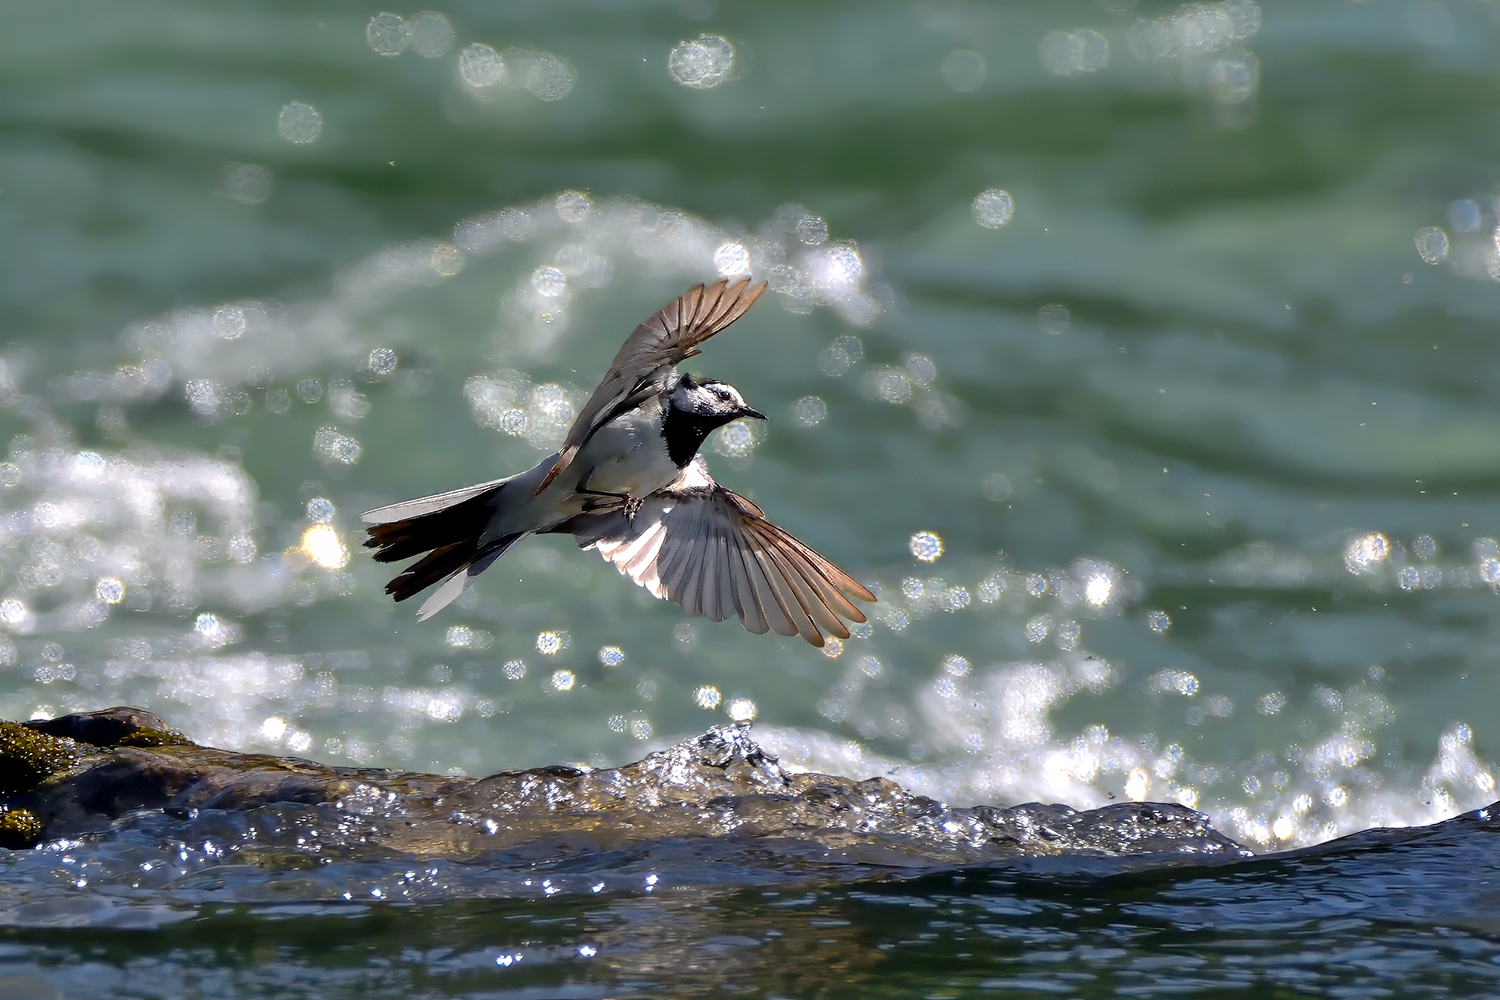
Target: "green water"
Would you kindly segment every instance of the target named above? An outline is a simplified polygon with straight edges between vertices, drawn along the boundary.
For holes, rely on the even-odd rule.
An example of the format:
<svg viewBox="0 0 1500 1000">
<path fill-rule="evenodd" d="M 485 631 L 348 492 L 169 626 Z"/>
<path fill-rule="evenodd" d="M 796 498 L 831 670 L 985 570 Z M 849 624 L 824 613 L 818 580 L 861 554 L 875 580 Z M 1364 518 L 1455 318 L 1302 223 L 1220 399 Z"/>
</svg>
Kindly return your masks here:
<svg viewBox="0 0 1500 1000">
<path fill-rule="evenodd" d="M 161 713 L 201 742 L 354 763 L 471 774 L 558 761 L 619 762 L 736 714 L 790 762 L 864 776 L 879 772 L 951 802 L 1064 801 L 1080 807 L 1140 795 L 1196 805 L 1229 835 L 1260 849 L 1306 845 L 1377 825 L 1431 822 L 1494 800 L 1500 564 L 1496 209 L 1500 12 L 1477 2 L 746 4 L 449 3 L 430 17 L 342 3 L 102 3 L 7 4 L 0 42 L 0 431 L 11 444 L 0 484 L 0 718 L 134 703 Z M 690 285 L 734 272 L 738 252 L 774 291 L 688 367 L 733 383 L 772 421 L 705 446 L 715 476 L 882 594 L 869 627 L 837 652 L 682 616 L 563 538 L 530 539 L 486 573 L 460 604 L 422 625 L 380 593 L 388 573 L 359 552 L 360 510 L 523 470 L 545 454 L 633 324 Z M 935 562 L 913 556 L 919 532 L 942 540 Z"/>
</svg>

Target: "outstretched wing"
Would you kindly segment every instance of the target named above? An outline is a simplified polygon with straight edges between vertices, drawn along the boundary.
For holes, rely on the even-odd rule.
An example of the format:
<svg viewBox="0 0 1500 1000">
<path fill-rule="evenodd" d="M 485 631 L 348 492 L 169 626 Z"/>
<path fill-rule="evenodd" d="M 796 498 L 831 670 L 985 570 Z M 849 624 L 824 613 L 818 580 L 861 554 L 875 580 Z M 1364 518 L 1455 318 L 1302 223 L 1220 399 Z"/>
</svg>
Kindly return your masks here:
<svg viewBox="0 0 1500 1000">
<path fill-rule="evenodd" d="M 687 613 L 721 621 L 736 613 L 747 630 L 758 635 L 769 630 L 784 636 L 801 635 L 810 645 L 823 646 L 827 634 L 843 639 L 850 634 L 841 618 L 861 623 L 867 619 L 851 600 L 876 601 L 870 591 L 793 536 L 767 521 L 758 506 L 713 481 L 699 456 L 673 485 L 648 496 L 631 521 L 620 507 L 579 516 L 568 525 L 581 548 L 593 548 L 654 595 L 681 605 Z"/>
<path fill-rule="evenodd" d="M 606 373 L 570 429 L 557 461 L 535 492 L 541 493 L 569 464 L 593 432 L 613 415 L 619 406 L 643 391 L 657 392 L 667 371 L 680 362 L 701 352 L 697 346 L 735 321 L 748 310 L 766 289 L 765 281 L 752 287 L 748 277 L 731 284 L 724 279 L 708 286 L 698 285 L 639 325 L 623 344 Z"/>
</svg>

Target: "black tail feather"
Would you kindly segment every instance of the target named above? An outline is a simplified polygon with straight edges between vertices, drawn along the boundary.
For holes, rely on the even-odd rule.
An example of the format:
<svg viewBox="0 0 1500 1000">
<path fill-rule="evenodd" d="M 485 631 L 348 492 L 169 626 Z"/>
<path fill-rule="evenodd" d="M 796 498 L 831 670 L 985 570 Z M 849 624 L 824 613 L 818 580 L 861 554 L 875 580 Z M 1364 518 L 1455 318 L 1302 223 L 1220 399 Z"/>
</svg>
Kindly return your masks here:
<svg viewBox="0 0 1500 1000">
<path fill-rule="evenodd" d="M 476 541 L 470 540 L 437 548 L 388 582 L 384 590 L 398 602 L 404 601 L 455 572 L 469 565 L 478 549 Z"/>
<path fill-rule="evenodd" d="M 481 540 L 494 512 L 491 502 L 499 491 L 498 485 L 495 490 L 474 496 L 448 507 L 417 516 L 368 526 L 365 546 L 376 550 L 372 557 L 379 562 L 393 562 L 426 553 L 424 557 L 391 580 L 384 589 L 398 601 L 404 601 L 514 539 L 504 538 L 481 544 Z"/>
</svg>

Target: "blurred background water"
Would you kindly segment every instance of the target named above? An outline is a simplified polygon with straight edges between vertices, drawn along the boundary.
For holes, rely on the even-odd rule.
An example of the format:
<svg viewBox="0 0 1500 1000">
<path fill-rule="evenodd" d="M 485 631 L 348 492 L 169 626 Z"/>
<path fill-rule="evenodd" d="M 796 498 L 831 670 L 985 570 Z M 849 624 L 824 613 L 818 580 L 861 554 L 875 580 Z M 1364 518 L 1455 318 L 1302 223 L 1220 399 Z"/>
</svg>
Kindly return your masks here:
<svg viewBox="0 0 1500 1000">
<path fill-rule="evenodd" d="M 617 763 L 726 719 L 755 719 L 757 738 L 793 764 L 865 777 L 878 772 L 950 802 L 1177 800 L 1257 850 L 1302 846 L 1373 826 L 1432 822 L 1494 800 L 1500 567 L 1497 173 L 1500 12 L 1491 2 L 932 2 L 791 7 L 696 0 L 651 4 L 453 2 L 429 11 L 320 3 L 9 3 L 0 45 L 0 436 L 0 718 L 25 718 L 124 703 L 156 710 L 200 742 L 352 763 L 469 774 L 562 761 Z M 823 649 L 682 616 L 563 538 L 528 539 L 439 618 L 419 625 L 380 590 L 389 573 L 360 551 L 360 510 L 525 469 L 554 447 L 621 340 L 645 316 L 691 284 L 750 273 L 774 292 L 687 367 L 734 383 L 771 422 L 727 427 L 705 446 L 715 475 L 881 594 L 869 626 Z"/>
</svg>

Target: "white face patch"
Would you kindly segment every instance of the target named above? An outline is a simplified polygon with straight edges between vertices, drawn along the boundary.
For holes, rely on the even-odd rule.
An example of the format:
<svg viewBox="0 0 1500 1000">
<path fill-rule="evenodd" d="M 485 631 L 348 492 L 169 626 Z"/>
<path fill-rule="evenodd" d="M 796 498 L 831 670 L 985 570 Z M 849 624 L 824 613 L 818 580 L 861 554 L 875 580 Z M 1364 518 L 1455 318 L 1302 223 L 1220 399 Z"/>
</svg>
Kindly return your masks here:
<svg viewBox="0 0 1500 1000">
<path fill-rule="evenodd" d="M 738 413 L 745 405 L 743 398 L 735 388 L 727 384 L 718 382 L 692 383 L 682 382 L 674 391 L 671 398 L 671 406 L 682 411 L 707 416 L 712 415 Z"/>
</svg>

